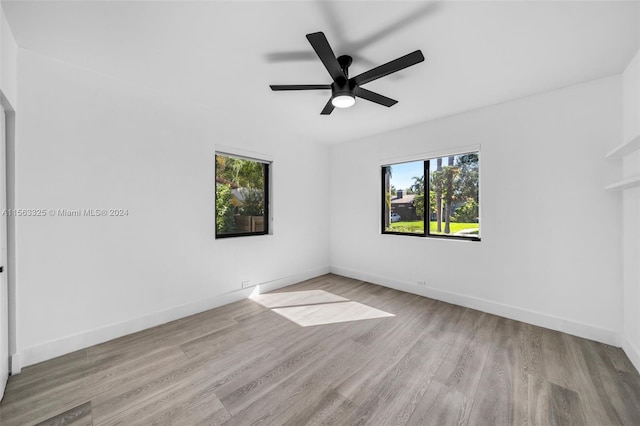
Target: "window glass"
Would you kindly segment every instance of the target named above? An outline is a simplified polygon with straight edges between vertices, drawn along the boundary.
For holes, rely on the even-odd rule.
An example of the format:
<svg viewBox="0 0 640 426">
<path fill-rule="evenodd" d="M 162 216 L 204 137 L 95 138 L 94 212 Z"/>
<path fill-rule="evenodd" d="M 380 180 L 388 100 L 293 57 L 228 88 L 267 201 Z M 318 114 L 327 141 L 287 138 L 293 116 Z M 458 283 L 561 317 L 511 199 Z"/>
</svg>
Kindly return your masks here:
<svg viewBox="0 0 640 426">
<path fill-rule="evenodd" d="M 268 186 L 269 164 L 261 161 L 243 158 L 239 158 L 218 153 L 215 158 L 216 162 L 216 199 L 215 203 L 216 219 L 216 237 L 222 237 L 252 235 L 262 235 L 268 233 Z"/>
<path fill-rule="evenodd" d="M 383 191 L 382 224 L 383 233 L 404 234 L 439 237 L 447 237 L 476 240 L 480 240 L 479 199 L 479 152 L 473 152 L 418 161 L 388 165 L 382 168 L 382 187 Z"/>
<path fill-rule="evenodd" d="M 413 162 L 396 164 L 386 167 L 385 176 L 385 229 L 392 232 L 407 233 L 424 233 L 424 161 Z"/>
<path fill-rule="evenodd" d="M 479 219 L 479 165 L 477 153 L 465 154 L 438 158 L 429 160 L 429 190 L 430 200 L 429 229 L 431 235 L 453 235 L 463 237 L 479 237 L 480 228 Z"/>
</svg>

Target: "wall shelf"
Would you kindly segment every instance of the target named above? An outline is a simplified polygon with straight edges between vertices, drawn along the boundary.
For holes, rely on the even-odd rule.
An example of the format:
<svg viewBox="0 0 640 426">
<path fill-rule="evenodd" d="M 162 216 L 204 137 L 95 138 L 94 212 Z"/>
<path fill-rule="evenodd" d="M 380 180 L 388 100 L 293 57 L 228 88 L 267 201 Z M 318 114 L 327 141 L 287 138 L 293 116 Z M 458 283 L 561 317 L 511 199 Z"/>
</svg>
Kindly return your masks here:
<svg viewBox="0 0 640 426">
<path fill-rule="evenodd" d="M 636 150 L 640 149 L 640 134 L 632 138 L 627 141 L 616 147 L 605 155 L 605 159 L 618 159 L 623 157 Z"/>
<path fill-rule="evenodd" d="M 618 191 L 631 188 L 633 187 L 640 186 L 640 175 L 634 176 L 623 179 L 619 181 L 606 186 L 605 189 L 609 191 Z"/>
</svg>

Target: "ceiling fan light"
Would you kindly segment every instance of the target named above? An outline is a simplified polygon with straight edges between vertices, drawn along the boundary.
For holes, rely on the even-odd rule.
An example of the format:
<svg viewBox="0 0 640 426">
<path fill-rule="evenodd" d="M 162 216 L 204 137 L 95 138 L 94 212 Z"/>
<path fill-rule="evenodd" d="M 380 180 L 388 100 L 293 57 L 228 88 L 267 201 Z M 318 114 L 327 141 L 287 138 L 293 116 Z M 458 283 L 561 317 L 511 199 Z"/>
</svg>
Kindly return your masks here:
<svg viewBox="0 0 640 426">
<path fill-rule="evenodd" d="M 350 95 L 338 95 L 332 98 L 332 103 L 334 107 L 339 108 L 348 108 L 354 105 L 355 103 L 355 97 Z"/>
</svg>

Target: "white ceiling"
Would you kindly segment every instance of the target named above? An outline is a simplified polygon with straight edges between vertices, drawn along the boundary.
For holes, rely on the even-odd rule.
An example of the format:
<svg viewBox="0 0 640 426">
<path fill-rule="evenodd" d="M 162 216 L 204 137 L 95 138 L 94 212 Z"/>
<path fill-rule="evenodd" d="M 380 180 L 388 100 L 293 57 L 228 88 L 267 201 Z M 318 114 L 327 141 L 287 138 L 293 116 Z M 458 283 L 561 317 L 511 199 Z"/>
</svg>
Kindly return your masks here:
<svg viewBox="0 0 640 426">
<path fill-rule="evenodd" d="M 81 2 L 21 2 L 3 2 L 4 11 L 19 46 L 121 79 L 155 92 L 162 91 L 177 102 L 219 114 L 224 105 L 225 120 L 258 128 L 275 129 L 283 135 L 306 140 L 334 143 L 366 136 L 560 87 L 621 72 L 638 48 L 638 2 L 537 2 L 400 2 L 396 1 L 316 2 Z M 328 99 L 328 92 L 271 92 L 268 84 L 329 84 L 331 79 L 305 38 L 305 34 L 323 30 L 337 55 L 349 54 L 355 57 L 351 76 L 420 48 L 427 61 L 364 86 L 400 102 L 390 109 L 361 100 L 350 110 L 336 110 L 328 117 L 319 114 Z"/>
</svg>

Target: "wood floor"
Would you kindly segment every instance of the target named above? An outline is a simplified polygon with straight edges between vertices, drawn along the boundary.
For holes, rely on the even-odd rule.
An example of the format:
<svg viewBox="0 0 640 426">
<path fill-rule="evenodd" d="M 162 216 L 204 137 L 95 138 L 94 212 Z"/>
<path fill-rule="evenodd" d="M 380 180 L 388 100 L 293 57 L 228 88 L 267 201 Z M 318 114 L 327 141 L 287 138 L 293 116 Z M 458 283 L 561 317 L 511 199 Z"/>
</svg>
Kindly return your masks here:
<svg viewBox="0 0 640 426">
<path fill-rule="evenodd" d="M 519 424 L 640 425 L 640 376 L 620 349 L 534 326 L 335 275 L 327 275 L 277 291 L 257 301 L 244 300 L 25 368 L 21 374 L 11 377 L 0 410 L 1 426 L 38 424 L 61 425 L 169 424 L 180 425 L 320 424 L 335 425 L 458 425 Z M 297 322 L 322 325 L 298 326 Z"/>
</svg>

